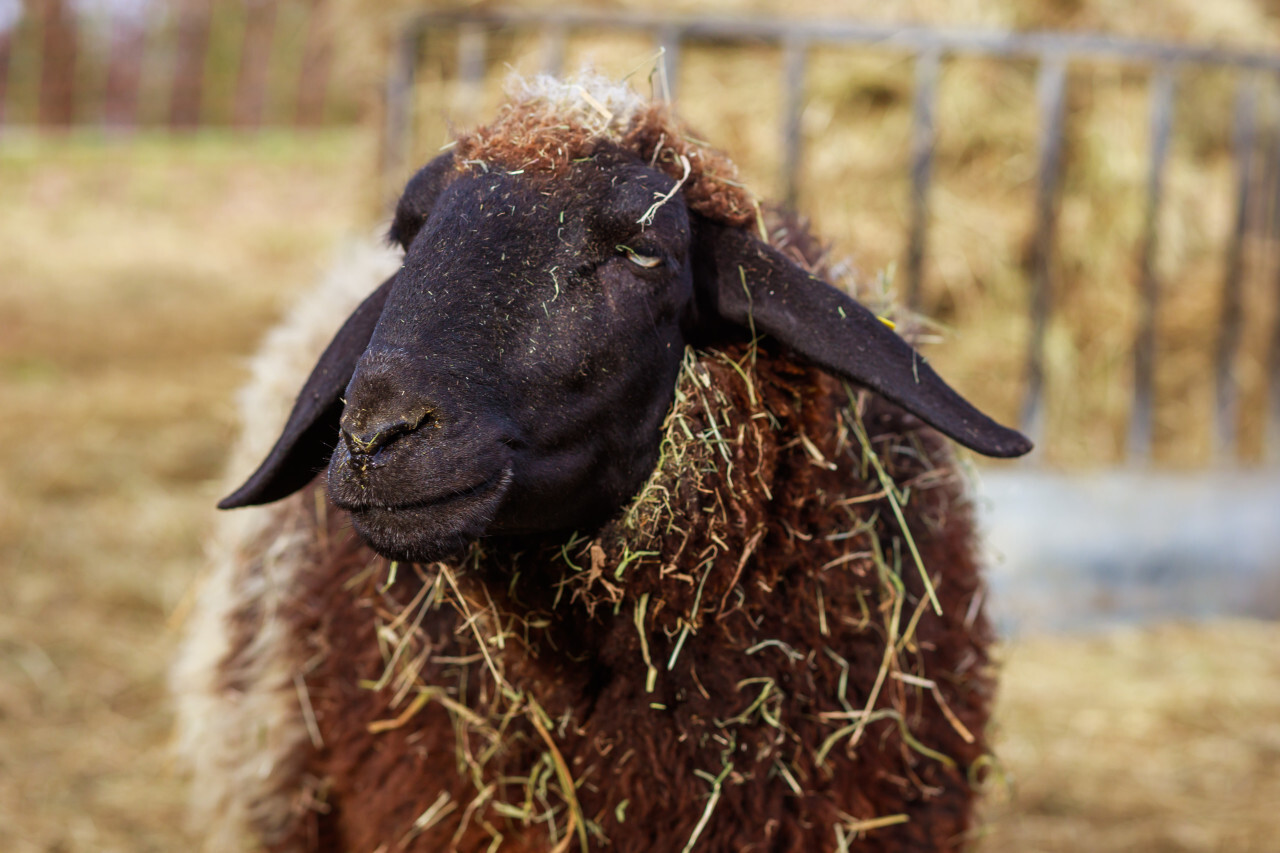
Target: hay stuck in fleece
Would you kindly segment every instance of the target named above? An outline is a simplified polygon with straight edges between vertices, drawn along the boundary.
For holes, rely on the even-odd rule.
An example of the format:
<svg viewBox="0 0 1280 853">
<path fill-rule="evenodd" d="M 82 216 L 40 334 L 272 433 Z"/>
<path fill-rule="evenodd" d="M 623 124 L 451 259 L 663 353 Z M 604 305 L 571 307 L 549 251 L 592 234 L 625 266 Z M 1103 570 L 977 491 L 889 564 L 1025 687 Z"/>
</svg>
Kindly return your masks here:
<svg viewBox="0 0 1280 853">
<path fill-rule="evenodd" d="M 616 143 L 682 183 L 681 189 L 691 210 L 733 226 L 746 225 L 756 219 L 760 206 L 739 181 L 737 165 L 691 133 L 665 103 L 647 101 L 624 83 L 614 83 L 596 75 L 582 75 L 563 81 L 544 75 L 531 78 L 512 77 L 508 85 L 511 100 L 501 108 L 495 122 L 461 135 L 455 146 L 457 167 L 472 171 L 493 168 L 560 175 L 573 161 L 590 156 L 601 141 Z"/>
<path fill-rule="evenodd" d="M 317 482 L 227 532 L 180 666 L 180 719 L 208 820 L 220 829 L 208 849 L 237 849 L 249 837 L 276 851 L 333 850 L 858 850 L 954 849 L 970 830 L 973 790 L 990 762 L 984 737 L 993 685 L 970 505 L 946 440 L 884 400 L 803 365 L 768 339 L 716 350 L 687 352 L 663 432 L 659 463 L 638 495 L 604 528 L 549 538 L 481 540 L 461 558 L 421 566 L 387 561 L 365 546 Z M 683 130 L 664 107 L 589 77 L 561 85 L 536 79 L 489 125 L 458 139 L 458 169 L 556 172 L 604 139 L 630 147 L 680 181 L 689 205 L 718 221 L 755 228 L 758 206 L 735 181 L 733 165 Z M 263 356 L 257 383 L 298 387 L 324 339 L 307 330 L 317 319 L 302 311 L 290 332 L 307 352 Z M 804 229 L 774 221 L 769 240 L 814 273 L 831 273 Z"/>
</svg>

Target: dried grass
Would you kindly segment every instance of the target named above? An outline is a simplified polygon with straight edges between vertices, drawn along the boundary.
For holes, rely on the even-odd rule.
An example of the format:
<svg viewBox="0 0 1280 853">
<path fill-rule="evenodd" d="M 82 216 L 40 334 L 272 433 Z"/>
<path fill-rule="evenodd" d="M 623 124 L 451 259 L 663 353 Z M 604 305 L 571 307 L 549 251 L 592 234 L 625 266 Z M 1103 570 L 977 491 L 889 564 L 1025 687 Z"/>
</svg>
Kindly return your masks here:
<svg viewBox="0 0 1280 853">
<path fill-rule="evenodd" d="M 981 853 L 1004 851 L 1151 851 L 1274 850 L 1280 823 L 1274 804 L 1280 801 L 1280 627 L 1272 623 L 1223 622 L 1118 630 L 1098 638 L 1029 638 L 1005 649 L 1001 696 L 997 711 L 996 752 L 1009 777 L 1009 786 L 996 786 L 989 797 Z"/>
<path fill-rule="evenodd" d="M 234 420 L 232 395 L 244 379 L 244 357 L 277 314 L 320 269 L 336 238 L 355 226 L 360 162 L 368 153 L 368 139 L 346 134 L 300 138 L 155 140 L 110 146 L 97 139 L 42 140 L 7 137 L 0 145 L 0 523 L 0 849 L 17 853 L 55 850 L 136 853 L 191 849 L 182 832 L 185 791 L 174 782 L 166 748 L 171 729 L 163 679 L 175 637 L 167 624 L 202 562 L 201 545 Z"/>
<path fill-rule="evenodd" d="M 472 781 L 473 799 L 454 835 L 459 838 L 473 824 L 502 828 L 504 821 L 545 828 L 554 849 L 588 849 L 588 836 L 603 840 L 603 829 L 583 814 L 575 792 L 586 780 L 574 778 L 557 744 L 580 724 L 569 707 L 557 721 L 506 670 L 520 661 L 564 654 L 544 630 L 557 614 L 501 606 L 480 577 L 511 576 L 510 589 L 521 589 L 521 571 L 562 572 L 553 608 L 573 620 L 602 608 L 632 614 L 647 694 L 676 666 L 683 642 L 741 604 L 730 602 L 744 567 L 764 535 L 763 527 L 744 533 L 742 517 L 768 486 L 750 450 L 782 415 L 757 398 L 757 354 L 753 345 L 740 351 L 686 354 L 677 383 L 675 403 L 664 424 L 658 466 L 620 518 L 589 538 L 574 534 L 564 544 L 515 555 L 476 544 L 465 559 L 415 568 L 417 593 L 402 605 L 391 588 L 398 567 L 390 563 L 386 582 L 372 583 L 367 571 L 353 581 L 376 616 L 384 666 L 382 677 L 363 685 L 390 697 L 387 716 L 368 727 L 375 734 L 409 725 L 429 703 L 440 703 L 453 721 L 458 772 Z M 934 466 L 908 484 L 893 481 L 890 459 L 915 451 L 893 436 L 868 439 L 855 404 L 838 428 L 851 437 L 840 452 L 881 483 L 905 535 L 883 539 L 873 517 L 845 536 L 828 538 L 846 552 L 830 568 L 879 581 L 870 586 L 861 631 L 883 639 L 883 658 L 864 708 L 850 707 L 842 677 L 835 698 L 811 702 L 845 711 L 820 714 L 831 735 L 794 756 L 795 763 L 823 768 L 836 750 L 852 755 L 872 722 L 891 719 L 908 749 L 954 769 L 956 762 L 914 736 L 909 723 L 919 712 L 897 684 L 930 690 L 959 735 L 970 744 L 976 739 L 949 711 L 918 650 L 914 629 L 934 598 L 925 596 L 908 611 L 902 571 L 920 571 L 926 591 L 933 588 L 901 516 L 914 494 L 954 478 L 956 472 Z M 720 772 L 694 771 L 709 784 L 705 809 L 684 847 L 692 851 L 727 785 L 741 785 L 752 774 L 732 774 L 734 747 L 763 722 L 785 740 L 797 725 L 795 705 L 772 677 L 743 679 L 736 687 L 745 704 L 737 714 L 713 721 L 699 764 Z M 459 621 L 447 662 L 433 656 L 432 638 L 420 626 L 429 609 L 455 610 Z M 737 652 L 747 657 L 774 649 L 796 662 L 819 650 L 798 651 L 779 639 L 765 639 Z M 900 822 L 897 815 L 852 820 L 834 830 L 852 837 Z M 799 789 L 796 777 L 779 757 L 769 783 Z M 652 656 L 650 641 L 663 635 L 678 638 L 666 662 Z M 810 440 L 801 444 L 819 467 L 834 468 Z M 424 812 L 424 820 L 443 817 L 444 802 Z M 724 592 L 704 597 L 704 588 L 709 585 Z M 827 658 L 840 660 L 833 648 L 822 647 Z"/>
</svg>

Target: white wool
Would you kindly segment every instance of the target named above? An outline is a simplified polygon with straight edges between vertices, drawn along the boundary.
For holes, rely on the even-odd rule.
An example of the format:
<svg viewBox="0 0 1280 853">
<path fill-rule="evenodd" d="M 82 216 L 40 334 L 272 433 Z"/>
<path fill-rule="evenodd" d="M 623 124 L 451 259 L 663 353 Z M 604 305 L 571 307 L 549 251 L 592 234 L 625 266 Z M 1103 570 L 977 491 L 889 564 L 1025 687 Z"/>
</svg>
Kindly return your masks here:
<svg viewBox="0 0 1280 853">
<path fill-rule="evenodd" d="M 517 74 L 510 75 L 506 82 L 506 90 L 511 102 L 519 108 L 544 108 L 570 120 L 575 120 L 600 134 L 621 136 L 628 128 L 632 119 L 648 105 L 648 101 L 624 82 L 615 81 L 590 70 L 584 70 L 572 76 L 562 79 L 543 74 L 527 77 Z"/>
<path fill-rule="evenodd" d="M 177 749 L 192 776 L 193 811 L 208 851 L 243 851 L 259 831 L 283 830 L 289 823 L 297 791 L 296 768 L 289 765 L 308 737 L 300 689 L 290 665 L 297 658 L 284 625 L 275 617 L 282 595 L 306 563 L 310 537 L 298 527 L 300 493 L 270 506 L 241 509 L 222 514 L 209 549 L 209 561 L 185 629 L 185 636 L 171 675 L 177 706 Z M 325 346 L 355 307 L 400 265 L 399 253 L 367 242 L 345 248 L 320 284 L 302 297 L 285 318 L 267 337 L 252 364 L 252 378 L 240 396 L 242 431 L 229 463 L 227 491 L 242 481 L 267 454 L 281 430 L 297 394 Z M 257 614 L 253 642 L 240 667 L 232 674 L 221 668 L 229 650 L 232 615 Z M 225 685 L 228 674 L 244 689 L 235 692 Z M 261 553 L 259 560 L 247 559 L 246 554 Z"/>
</svg>

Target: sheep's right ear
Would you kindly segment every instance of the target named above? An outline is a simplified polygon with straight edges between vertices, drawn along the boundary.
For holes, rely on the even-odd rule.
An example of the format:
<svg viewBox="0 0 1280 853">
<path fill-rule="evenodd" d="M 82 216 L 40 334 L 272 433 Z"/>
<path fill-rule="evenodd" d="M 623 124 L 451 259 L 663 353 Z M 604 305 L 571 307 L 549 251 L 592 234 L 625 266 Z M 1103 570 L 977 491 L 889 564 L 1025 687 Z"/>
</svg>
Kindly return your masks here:
<svg viewBox="0 0 1280 853">
<path fill-rule="evenodd" d="M 399 244 L 406 252 L 431 213 L 441 192 L 456 176 L 452 151 L 447 151 L 435 158 L 417 172 L 408 182 L 397 204 L 393 220 L 388 235 L 391 241 Z"/>
<path fill-rule="evenodd" d="M 217 504 L 221 510 L 269 503 L 286 497 L 307 485 L 327 464 L 339 431 L 338 423 L 344 406 L 341 396 L 351 379 L 357 362 L 367 347 L 395 280 L 393 275 L 368 297 L 347 320 L 323 353 L 300 393 L 280 437 L 264 461 L 242 486 Z"/>
</svg>

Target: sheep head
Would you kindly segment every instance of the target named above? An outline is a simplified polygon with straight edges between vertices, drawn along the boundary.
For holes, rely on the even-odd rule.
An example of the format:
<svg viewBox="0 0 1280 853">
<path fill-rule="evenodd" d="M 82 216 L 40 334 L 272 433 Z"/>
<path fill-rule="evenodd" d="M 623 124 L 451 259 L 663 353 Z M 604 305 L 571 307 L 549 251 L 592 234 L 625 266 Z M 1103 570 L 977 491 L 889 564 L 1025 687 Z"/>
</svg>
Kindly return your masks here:
<svg viewBox="0 0 1280 853">
<path fill-rule="evenodd" d="M 226 508 L 271 502 L 298 490 L 328 465 L 327 493 L 374 549 L 391 558 L 426 562 L 451 554 L 480 536 L 569 530 L 601 523 L 638 490 L 656 462 L 662 420 L 670 406 L 685 345 L 713 346 L 754 335 L 769 335 L 820 366 L 880 393 L 959 442 L 985 455 L 1020 456 L 1032 447 L 1026 438 L 983 415 L 948 386 L 909 345 L 850 297 L 800 268 L 726 214 L 723 199 L 699 202 L 688 156 L 678 153 L 663 166 L 627 140 L 597 133 L 585 137 L 586 150 L 557 149 L 550 168 L 522 168 L 467 158 L 467 144 L 432 161 L 408 183 L 390 232 L 405 250 L 404 266 L 358 308 L 324 353 L 300 395 L 278 442 L 256 474 L 219 505 Z"/>
</svg>

